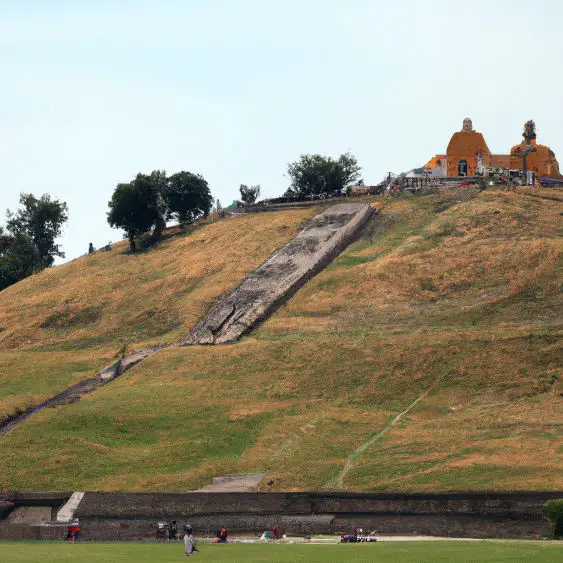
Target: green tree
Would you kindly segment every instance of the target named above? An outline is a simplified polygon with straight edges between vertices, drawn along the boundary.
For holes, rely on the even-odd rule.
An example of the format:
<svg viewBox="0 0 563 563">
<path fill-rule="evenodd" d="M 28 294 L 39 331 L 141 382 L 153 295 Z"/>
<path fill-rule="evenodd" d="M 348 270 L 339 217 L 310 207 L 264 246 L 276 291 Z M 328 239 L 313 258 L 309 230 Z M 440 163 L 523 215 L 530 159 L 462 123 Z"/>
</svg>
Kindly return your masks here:
<svg viewBox="0 0 563 563">
<path fill-rule="evenodd" d="M 39 266 L 40 260 L 38 250 L 29 236 L 24 234 L 7 234 L 0 226 L 0 291 L 41 269 Z"/>
<path fill-rule="evenodd" d="M 358 164 L 357 160 L 351 153 L 344 153 L 337 160 L 317 154 L 303 154 L 298 160 L 288 164 L 288 174 L 291 179 L 291 185 L 285 195 L 298 196 L 310 198 L 318 196 L 336 196 L 345 194 L 346 187 L 358 180 L 361 168 Z"/>
<path fill-rule="evenodd" d="M 260 195 L 261 191 L 261 185 L 248 186 L 241 183 L 239 190 L 241 195 L 241 200 L 247 204 L 254 204 Z"/>
<path fill-rule="evenodd" d="M 152 188 L 156 194 L 155 205 L 156 216 L 154 224 L 154 229 L 153 233 L 157 242 L 159 241 L 162 233 L 166 227 L 167 206 L 165 196 L 166 188 L 167 190 L 168 179 L 164 170 L 154 170 L 148 177 L 148 181 L 152 184 Z"/>
<path fill-rule="evenodd" d="M 149 175 L 138 174 L 133 182 L 117 184 L 111 199 L 108 203 L 109 209 L 107 216 L 108 223 L 115 228 L 123 228 L 129 241 L 132 253 L 136 250 L 136 238 L 155 227 L 155 235 L 158 237 L 164 228 L 164 209 L 162 193 L 162 175 L 158 170 Z"/>
<path fill-rule="evenodd" d="M 208 215 L 214 202 L 207 182 L 201 175 L 185 171 L 181 171 L 169 177 L 167 183 L 166 189 L 164 193 L 167 209 L 167 216 L 169 219 L 176 218 L 181 226 L 185 226 L 199 217 Z"/>
<path fill-rule="evenodd" d="M 7 230 L 15 236 L 21 242 L 27 236 L 36 248 L 38 261 L 35 265 L 36 269 L 42 269 L 50 266 L 54 263 L 55 257 L 65 257 L 59 245 L 54 242 L 61 235 L 63 225 L 68 219 L 68 208 L 66 203 L 58 200 L 52 200 L 49 194 L 44 194 L 39 199 L 30 193 L 21 193 L 20 198 L 21 209 L 14 213 L 7 211 Z"/>
<path fill-rule="evenodd" d="M 553 499 L 548 501 L 542 505 L 542 515 L 549 521 L 552 533 L 556 537 L 563 537 L 563 499 Z"/>
</svg>

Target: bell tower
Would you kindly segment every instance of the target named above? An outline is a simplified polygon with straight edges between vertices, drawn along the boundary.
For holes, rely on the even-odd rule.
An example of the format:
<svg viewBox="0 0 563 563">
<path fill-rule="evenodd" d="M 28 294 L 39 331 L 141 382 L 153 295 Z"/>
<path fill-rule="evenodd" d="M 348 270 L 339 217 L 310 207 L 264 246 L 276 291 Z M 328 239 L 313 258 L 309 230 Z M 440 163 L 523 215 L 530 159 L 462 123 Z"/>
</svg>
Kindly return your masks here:
<svg viewBox="0 0 563 563">
<path fill-rule="evenodd" d="M 524 131 L 522 135 L 525 141 L 525 145 L 531 145 L 536 140 L 535 123 L 533 120 L 528 120 L 524 126 Z"/>
<path fill-rule="evenodd" d="M 463 121 L 462 132 L 467 132 L 469 133 L 474 132 L 472 125 L 472 120 L 469 118 L 465 118 Z"/>
</svg>

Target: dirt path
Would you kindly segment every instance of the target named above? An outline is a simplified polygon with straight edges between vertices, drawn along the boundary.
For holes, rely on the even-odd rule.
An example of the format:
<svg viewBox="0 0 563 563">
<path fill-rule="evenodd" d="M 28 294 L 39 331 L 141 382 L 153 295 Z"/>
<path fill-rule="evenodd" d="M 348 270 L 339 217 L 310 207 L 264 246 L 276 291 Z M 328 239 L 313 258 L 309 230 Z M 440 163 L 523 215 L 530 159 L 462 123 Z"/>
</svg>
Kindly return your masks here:
<svg viewBox="0 0 563 563">
<path fill-rule="evenodd" d="M 362 444 L 353 452 L 349 456 L 341 471 L 335 479 L 329 483 L 329 487 L 334 488 L 343 488 L 345 477 L 354 466 L 358 457 L 366 450 L 382 437 L 394 426 L 401 420 L 401 418 L 414 408 L 418 403 L 426 398 L 439 382 L 442 378 L 439 378 L 406 408 L 398 414 L 381 430 L 375 434 Z"/>
</svg>

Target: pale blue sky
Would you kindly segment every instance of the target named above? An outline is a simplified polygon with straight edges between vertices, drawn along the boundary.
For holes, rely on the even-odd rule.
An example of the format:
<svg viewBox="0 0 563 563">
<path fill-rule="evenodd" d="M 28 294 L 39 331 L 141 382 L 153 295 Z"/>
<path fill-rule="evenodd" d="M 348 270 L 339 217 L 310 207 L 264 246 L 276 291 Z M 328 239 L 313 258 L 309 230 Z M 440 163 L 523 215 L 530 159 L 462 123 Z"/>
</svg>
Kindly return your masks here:
<svg viewBox="0 0 563 563">
<path fill-rule="evenodd" d="M 161 168 L 170 173 L 185 169 L 205 175 L 215 196 L 225 203 L 237 197 L 239 183 L 261 184 L 265 196 L 278 196 L 287 188 L 286 165 L 305 151 L 337 156 L 347 150 L 358 156 L 366 183 L 377 183 L 389 169 L 397 172 L 421 165 L 435 153 L 444 151 L 452 132 L 461 128 L 463 117 L 470 116 L 476 129 L 484 133 L 490 149 L 501 154 L 520 141 L 523 122 L 532 117 L 537 123 L 538 142 L 550 145 L 560 159 L 563 155 L 562 65 L 563 49 L 561 38 L 563 4 L 556 0 L 420 1 L 318 0 L 52 1 L 0 0 L 0 168 L 0 213 L 17 206 L 19 192 L 48 193 L 69 203 L 70 218 L 61 243 L 69 259 L 85 252 L 90 241 L 96 246 L 121 239 L 121 233 L 106 224 L 107 203 L 116 184 L 131 179 L 138 172 Z"/>
</svg>

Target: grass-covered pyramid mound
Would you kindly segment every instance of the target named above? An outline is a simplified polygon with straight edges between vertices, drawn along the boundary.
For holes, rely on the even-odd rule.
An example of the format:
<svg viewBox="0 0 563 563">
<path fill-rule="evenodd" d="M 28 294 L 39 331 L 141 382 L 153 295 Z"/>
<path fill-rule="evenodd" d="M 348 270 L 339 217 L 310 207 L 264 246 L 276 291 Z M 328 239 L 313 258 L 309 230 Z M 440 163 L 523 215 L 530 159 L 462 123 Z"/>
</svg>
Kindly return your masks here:
<svg viewBox="0 0 563 563">
<path fill-rule="evenodd" d="M 476 193 L 462 190 L 422 196 L 386 198 L 384 210 L 372 220 L 366 233 L 251 335 L 232 345 L 166 349 L 153 356 L 112 383 L 75 404 L 43 411 L 1 438 L 0 487 L 5 489 L 156 490 L 190 490 L 208 483 L 213 475 L 264 471 L 261 490 L 345 488 L 359 490 L 550 490 L 563 488 L 563 474 L 557 460 L 561 426 L 560 349 L 563 274 L 561 224 L 563 197 L 557 190 Z M 130 256 L 117 249 L 114 254 L 88 257 L 28 279 L 0 295 L 0 390 L 4 412 L 37 400 L 92 372 L 114 356 L 124 341 L 131 346 L 164 340 L 189 328 L 214 300 L 296 233 L 301 222 L 317 210 L 257 214 L 207 226 L 144 254 Z"/>
</svg>

